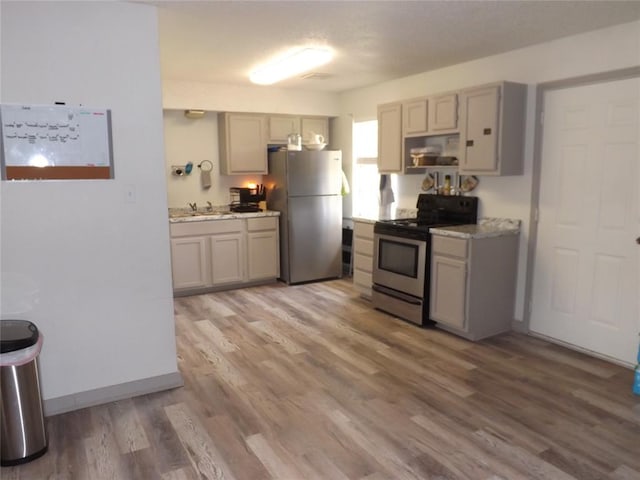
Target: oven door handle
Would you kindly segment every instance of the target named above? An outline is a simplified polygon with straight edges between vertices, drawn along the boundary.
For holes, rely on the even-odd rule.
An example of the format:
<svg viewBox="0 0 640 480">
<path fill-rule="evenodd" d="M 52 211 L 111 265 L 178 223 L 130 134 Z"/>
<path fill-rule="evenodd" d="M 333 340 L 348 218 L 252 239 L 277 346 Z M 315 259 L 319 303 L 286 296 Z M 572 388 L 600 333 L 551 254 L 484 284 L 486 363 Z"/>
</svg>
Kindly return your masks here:
<svg viewBox="0 0 640 480">
<path fill-rule="evenodd" d="M 422 305 L 422 301 L 413 297 L 379 285 L 374 284 L 372 287 L 373 290 L 386 295 L 393 297 L 397 299 L 413 305 Z"/>
</svg>

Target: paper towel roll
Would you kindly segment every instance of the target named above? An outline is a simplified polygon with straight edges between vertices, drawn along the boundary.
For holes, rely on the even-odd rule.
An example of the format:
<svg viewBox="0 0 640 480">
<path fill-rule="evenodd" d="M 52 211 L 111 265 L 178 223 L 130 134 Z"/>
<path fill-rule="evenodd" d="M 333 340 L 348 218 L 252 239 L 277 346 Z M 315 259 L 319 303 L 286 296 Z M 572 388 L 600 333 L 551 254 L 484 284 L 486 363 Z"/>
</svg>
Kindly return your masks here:
<svg viewBox="0 0 640 480">
<path fill-rule="evenodd" d="M 201 170 L 201 185 L 203 189 L 207 189 L 211 187 L 211 175 L 210 170 Z"/>
</svg>

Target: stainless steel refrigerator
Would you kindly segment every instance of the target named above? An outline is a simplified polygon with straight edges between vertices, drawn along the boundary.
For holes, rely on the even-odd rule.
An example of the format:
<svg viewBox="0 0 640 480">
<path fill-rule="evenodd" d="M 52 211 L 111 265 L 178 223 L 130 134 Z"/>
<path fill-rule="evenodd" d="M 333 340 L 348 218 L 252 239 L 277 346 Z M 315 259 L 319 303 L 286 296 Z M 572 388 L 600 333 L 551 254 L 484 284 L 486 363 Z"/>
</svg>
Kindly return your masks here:
<svg viewBox="0 0 640 480">
<path fill-rule="evenodd" d="M 267 203 L 270 210 L 280 211 L 280 247 L 281 279 L 290 284 L 340 277 L 342 273 L 341 247 L 342 239 L 342 166 L 341 151 L 277 151 L 269 154 L 269 174 L 263 178 L 267 189 Z"/>
</svg>

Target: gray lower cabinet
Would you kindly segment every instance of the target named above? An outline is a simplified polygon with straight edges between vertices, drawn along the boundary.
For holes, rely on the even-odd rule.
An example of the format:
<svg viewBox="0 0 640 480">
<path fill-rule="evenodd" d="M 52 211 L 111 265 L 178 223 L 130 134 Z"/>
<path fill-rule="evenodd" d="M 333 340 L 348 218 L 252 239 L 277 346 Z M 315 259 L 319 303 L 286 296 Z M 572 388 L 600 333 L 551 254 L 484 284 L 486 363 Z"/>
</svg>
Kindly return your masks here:
<svg viewBox="0 0 640 480">
<path fill-rule="evenodd" d="M 372 292 L 373 248 L 374 239 L 373 222 L 360 221 L 354 218 L 354 228 L 352 254 L 353 256 L 353 283 L 356 290 L 363 296 L 367 298 L 371 298 Z"/>
<path fill-rule="evenodd" d="M 236 288 L 246 285 L 275 281 L 279 275 L 279 244 L 278 217 L 260 217 L 256 218 L 212 220 L 193 222 L 174 223 L 170 224 L 171 240 L 172 274 L 174 294 L 188 294 L 219 289 Z"/>
<path fill-rule="evenodd" d="M 247 269 L 247 277 L 248 281 L 254 281 L 279 278 L 280 274 L 279 241 L 278 217 L 267 217 L 265 218 L 253 218 L 247 219 L 247 256 L 248 260 Z"/>
<path fill-rule="evenodd" d="M 430 318 L 437 322 L 438 327 L 472 340 L 477 340 L 510 330 L 514 312 L 518 246 L 518 235 L 507 235 L 484 238 L 462 238 L 434 235 L 432 242 L 430 300 Z"/>
</svg>

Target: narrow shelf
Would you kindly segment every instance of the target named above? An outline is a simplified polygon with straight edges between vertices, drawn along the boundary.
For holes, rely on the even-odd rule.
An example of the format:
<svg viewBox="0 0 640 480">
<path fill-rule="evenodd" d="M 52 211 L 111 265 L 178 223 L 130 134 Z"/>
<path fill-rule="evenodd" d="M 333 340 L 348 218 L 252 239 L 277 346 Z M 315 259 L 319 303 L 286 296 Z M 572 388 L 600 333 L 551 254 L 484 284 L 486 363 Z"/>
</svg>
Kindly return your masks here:
<svg viewBox="0 0 640 480">
<path fill-rule="evenodd" d="M 405 173 L 417 173 L 415 174 L 423 173 L 431 171 L 446 171 L 457 172 L 460 166 L 457 165 L 431 165 L 427 166 L 405 166 Z"/>
</svg>

